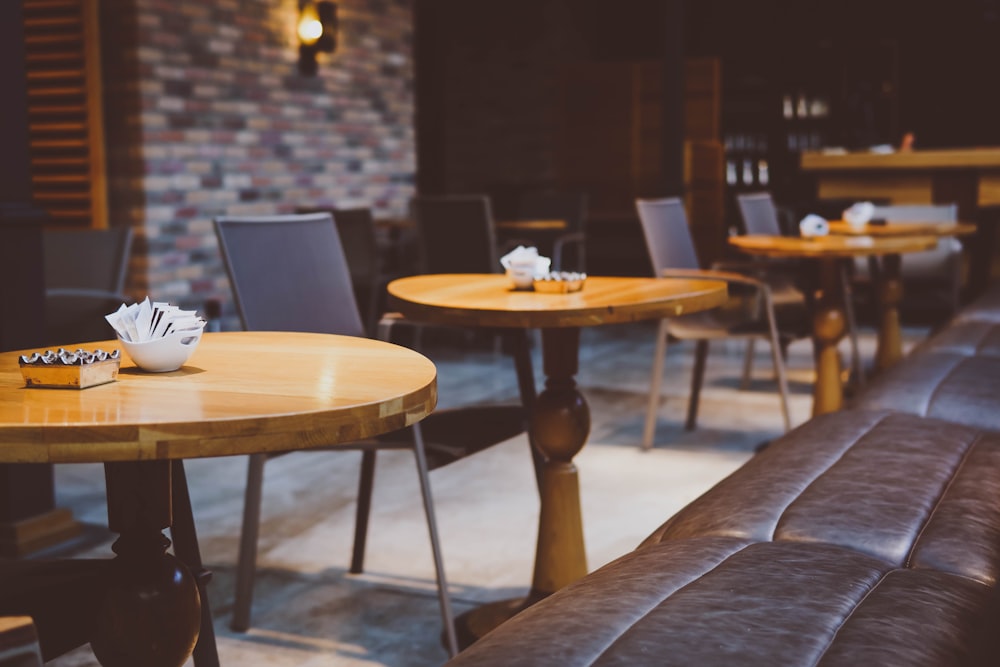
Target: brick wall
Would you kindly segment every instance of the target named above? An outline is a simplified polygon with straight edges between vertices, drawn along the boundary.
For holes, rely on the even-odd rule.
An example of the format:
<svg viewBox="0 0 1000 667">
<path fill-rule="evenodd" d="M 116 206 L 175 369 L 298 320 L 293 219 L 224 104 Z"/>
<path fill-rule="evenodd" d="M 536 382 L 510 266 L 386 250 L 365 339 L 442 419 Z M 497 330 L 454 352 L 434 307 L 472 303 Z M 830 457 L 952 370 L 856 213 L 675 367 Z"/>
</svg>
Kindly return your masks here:
<svg viewBox="0 0 1000 667">
<path fill-rule="evenodd" d="M 111 224 L 131 224 L 136 230 L 136 245 L 129 278 L 130 293 L 201 309 L 207 299 L 220 299 L 231 321 L 231 296 L 212 228 L 212 217 L 224 214 L 268 214 L 290 212 L 298 205 L 371 206 L 377 216 L 402 215 L 413 192 L 414 172 L 412 29 L 411 0 L 341 0 L 338 4 L 340 25 L 338 52 L 321 55 L 317 78 L 297 74 L 296 0 L 103 0 L 102 40 L 108 137 Z"/>
</svg>

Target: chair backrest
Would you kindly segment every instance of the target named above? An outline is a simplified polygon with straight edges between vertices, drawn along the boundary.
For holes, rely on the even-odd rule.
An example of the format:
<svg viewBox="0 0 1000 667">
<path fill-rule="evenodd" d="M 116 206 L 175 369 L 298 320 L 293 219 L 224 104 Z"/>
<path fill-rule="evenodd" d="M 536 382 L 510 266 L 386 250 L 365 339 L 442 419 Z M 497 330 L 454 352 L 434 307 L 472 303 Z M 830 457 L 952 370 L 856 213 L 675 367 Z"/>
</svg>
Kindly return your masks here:
<svg viewBox="0 0 1000 667">
<path fill-rule="evenodd" d="M 655 275 L 668 268 L 683 269 L 699 269 L 700 266 L 683 203 L 679 198 L 666 198 L 662 199 L 639 199 L 636 203 L 640 220 Z"/>
<path fill-rule="evenodd" d="M 370 286 L 378 274 L 379 260 L 374 220 L 371 209 L 363 207 L 348 208 L 296 207 L 296 213 L 301 214 L 328 212 L 332 215 L 347 262 L 352 281 L 357 286 Z"/>
<path fill-rule="evenodd" d="M 958 221 L 958 208 L 956 203 L 950 204 L 914 205 L 888 205 L 876 206 L 873 215 L 873 219 L 901 222 L 936 222 L 945 223 Z"/>
<path fill-rule="evenodd" d="M 411 201 L 412 210 L 417 226 L 422 265 L 424 273 L 493 273 L 501 271 L 497 255 L 494 223 L 489 197 L 482 195 L 455 195 L 451 196 L 417 196 Z"/>
<path fill-rule="evenodd" d="M 565 220 L 567 224 L 567 231 L 574 232 L 583 231 L 586 219 L 588 198 L 585 192 L 546 190 L 530 190 L 519 194 L 517 198 L 517 219 L 558 219 Z"/>
<path fill-rule="evenodd" d="M 248 330 L 295 331 L 363 336 L 365 332 L 354 294 L 349 271 L 340 238 L 330 213 L 253 217 L 225 216 L 214 220 L 221 253 L 230 281 L 236 305 L 243 327 Z"/>
<path fill-rule="evenodd" d="M 737 195 L 737 199 L 746 234 L 751 235 L 782 235 L 778 213 L 770 193 L 764 192 L 757 193 L 744 193 Z"/>
<path fill-rule="evenodd" d="M 99 290 L 112 293 L 120 293 L 124 290 L 128 262 L 131 250 L 133 231 L 131 227 L 115 227 L 110 229 L 76 230 L 46 230 L 43 235 L 46 288 L 66 288 Z"/>
</svg>

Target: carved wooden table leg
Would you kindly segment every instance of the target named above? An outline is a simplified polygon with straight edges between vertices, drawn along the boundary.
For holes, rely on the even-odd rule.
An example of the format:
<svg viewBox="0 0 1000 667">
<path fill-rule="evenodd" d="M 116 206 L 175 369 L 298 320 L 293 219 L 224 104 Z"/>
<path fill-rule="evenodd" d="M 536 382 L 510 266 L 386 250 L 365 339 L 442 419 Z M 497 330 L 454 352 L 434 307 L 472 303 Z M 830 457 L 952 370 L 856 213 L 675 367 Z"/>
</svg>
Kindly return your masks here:
<svg viewBox="0 0 1000 667">
<path fill-rule="evenodd" d="M 836 411 L 843 407 L 843 389 L 841 377 L 841 364 L 837 345 L 846 333 L 846 319 L 839 270 L 838 259 L 834 258 L 820 259 L 820 292 L 813 318 L 813 332 L 816 361 L 816 378 L 814 390 L 813 416 Z"/>
<path fill-rule="evenodd" d="M 112 548 L 116 554 L 95 622 L 96 630 L 90 643 L 98 660 L 104 667 L 181 667 L 191 654 L 199 635 L 201 605 L 197 586 L 194 578 L 186 567 L 166 550 L 170 543 L 161 531 L 171 526 L 171 461 L 143 461 L 105 464 L 109 521 L 109 528 L 121 535 Z"/>
<path fill-rule="evenodd" d="M 875 365 L 876 371 L 883 371 L 902 359 L 902 340 L 900 326 L 899 305 L 902 299 L 903 288 L 901 278 L 901 256 L 894 254 L 884 256 L 878 284 L 878 297 L 879 319 Z"/>
<path fill-rule="evenodd" d="M 543 329 L 543 361 L 546 378 L 545 388 L 537 398 L 530 425 L 535 444 L 545 456 L 542 478 L 542 489 L 538 539 L 532 589 L 545 597 L 587 574 L 577 470 L 572 460 L 585 444 L 590 428 L 589 408 L 584 398 L 576 388 L 574 377 L 577 371 L 580 330 L 576 328 Z"/>
<path fill-rule="evenodd" d="M 456 620 L 460 647 L 464 648 L 516 613 L 582 577 L 587 573 L 577 470 L 572 459 L 583 447 L 589 434 L 590 420 L 589 408 L 582 394 L 577 390 L 574 378 L 577 371 L 580 332 L 578 328 L 543 329 L 543 361 L 546 378 L 545 388 L 535 399 L 530 422 L 531 440 L 544 456 L 541 474 L 541 504 L 532 589 L 527 597 L 488 604 L 461 615 Z"/>
</svg>

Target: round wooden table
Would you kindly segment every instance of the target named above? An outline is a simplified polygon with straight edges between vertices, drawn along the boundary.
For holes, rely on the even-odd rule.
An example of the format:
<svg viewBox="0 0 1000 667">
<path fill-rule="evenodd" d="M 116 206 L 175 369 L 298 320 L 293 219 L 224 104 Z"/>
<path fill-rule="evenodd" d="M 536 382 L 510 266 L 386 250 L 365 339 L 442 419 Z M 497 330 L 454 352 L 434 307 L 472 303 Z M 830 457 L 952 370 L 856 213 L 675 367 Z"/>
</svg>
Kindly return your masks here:
<svg viewBox="0 0 1000 667">
<path fill-rule="evenodd" d="M 839 263 L 849 258 L 869 256 L 897 257 L 901 254 L 932 249 L 937 245 L 937 237 L 932 235 L 851 236 L 839 235 L 806 238 L 795 237 L 754 235 L 730 237 L 729 242 L 747 254 L 779 258 L 807 258 L 819 260 L 818 298 L 813 316 L 813 334 L 816 362 L 816 381 L 814 385 L 813 416 L 839 410 L 843 405 L 840 361 L 836 346 L 846 333 L 846 318 Z M 898 262 L 886 261 L 886 270 L 882 272 L 880 288 L 879 338 L 877 358 L 885 365 L 901 358 L 901 338 L 898 308 L 902 293 Z"/>
<path fill-rule="evenodd" d="M 727 287 L 720 281 L 615 277 L 588 277 L 582 291 L 564 294 L 512 290 L 507 276 L 490 274 L 418 275 L 394 281 L 387 286 L 392 306 L 408 317 L 437 324 L 471 327 L 541 328 L 545 387 L 530 408 L 529 434 L 532 443 L 544 457 L 540 478 L 541 506 L 532 587 L 528 597 L 493 603 L 464 614 L 456 620 L 460 644 L 467 645 L 525 607 L 587 574 L 580 505 L 578 475 L 572 459 L 585 445 L 590 426 L 589 406 L 575 385 L 581 327 L 655 319 L 691 313 L 718 306 L 727 300 Z"/>
<path fill-rule="evenodd" d="M 845 236 L 897 237 L 932 236 L 939 238 L 974 235 L 977 230 L 976 225 L 966 223 L 896 222 L 889 221 L 884 224 L 867 224 L 855 227 L 843 221 L 832 221 L 830 225 L 830 234 Z M 902 297 L 901 258 L 897 252 L 882 256 L 870 255 L 868 259 L 870 274 L 875 280 L 879 301 L 889 301 L 889 309 L 881 309 L 882 317 L 898 317 L 898 305 Z M 899 329 L 898 320 L 886 327 L 886 336 L 881 335 L 884 329 L 880 327 L 875 359 L 875 371 L 882 371 L 895 364 L 902 356 L 901 337 L 894 335 Z"/>
<path fill-rule="evenodd" d="M 178 492 L 186 496 L 186 484 L 177 485 L 176 475 L 183 477 L 182 459 L 318 448 L 359 440 L 406 427 L 426 417 L 436 405 L 436 370 L 431 361 L 412 350 L 374 340 L 321 334 L 240 332 L 206 334 L 188 362 L 178 371 L 159 374 L 144 373 L 124 358 L 117 381 L 81 390 L 25 388 L 15 352 L 0 354 L 0 463 L 53 463 L 104 462 L 106 467 L 109 527 L 120 535 L 114 545 L 114 574 L 95 607 L 98 615 L 90 642 L 102 666 L 180 666 L 188 659 L 204 625 L 200 600 L 205 593 L 194 580 L 174 529 L 178 560 L 164 552 L 170 543 L 161 531 L 172 527 Z M 83 345 L 84 349 L 118 349 L 116 340 Z"/>
</svg>

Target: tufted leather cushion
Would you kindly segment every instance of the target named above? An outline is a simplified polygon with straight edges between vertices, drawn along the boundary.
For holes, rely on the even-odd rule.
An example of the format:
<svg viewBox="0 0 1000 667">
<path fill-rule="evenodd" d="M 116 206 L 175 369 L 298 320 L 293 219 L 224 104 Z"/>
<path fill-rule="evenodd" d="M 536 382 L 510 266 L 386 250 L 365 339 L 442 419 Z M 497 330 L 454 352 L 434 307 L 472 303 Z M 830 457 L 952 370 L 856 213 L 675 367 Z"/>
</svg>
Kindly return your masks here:
<svg viewBox="0 0 1000 667">
<path fill-rule="evenodd" d="M 705 536 L 729 536 L 751 541 L 786 541 L 835 544 L 875 557 L 900 567 L 932 568 L 993 584 L 1000 571 L 1000 435 L 936 420 L 924 420 L 907 415 L 868 411 L 846 411 L 817 417 L 778 440 L 666 522 L 645 543 Z"/>
<path fill-rule="evenodd" d="M 987 430 L 1000 431 L 1000 356 L 987 353 L 971 355 L 963 352 L 956 345 L 934 349 L 934 342 L 930 341 L 923 348 L 873 379 L 862 394 L 852 401 L 852 405 L 875 409 L 883 409 L 943 419 Z"/>
<path fill-rule="evenodd" d="M 747 543 L 739 538 L 705 537 L 661 542 L 627 555 L 512 618 L 448 663 L 449 667 L 538 666 L 563 665 L 603 667 L 645 665 L 795 665 L 810 666 L 991 664 L 977 659 L 982 625 L 989 631 L 995 622 L 993 590 L 980 582 L 936 571 L 899 569 L 877 558 L 832 545 L 786 542 Z"/>
</svg>

